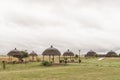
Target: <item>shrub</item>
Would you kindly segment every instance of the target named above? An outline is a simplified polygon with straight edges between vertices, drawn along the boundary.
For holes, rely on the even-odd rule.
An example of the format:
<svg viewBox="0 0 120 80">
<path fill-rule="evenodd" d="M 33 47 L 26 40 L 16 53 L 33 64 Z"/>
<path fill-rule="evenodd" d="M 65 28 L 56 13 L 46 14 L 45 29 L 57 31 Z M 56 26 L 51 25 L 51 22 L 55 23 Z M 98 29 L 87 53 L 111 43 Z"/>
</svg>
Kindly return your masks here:
<svg viewBox="0 0 120 80">
<path fill-rule="evenodd" d="M 81 63 L 81 60 L 79 58 L 78 62 Z"/>
<path fill-rule="evenodd" d="M 62 63 L 65 61 L 63 60 L 58 61 L 61 63 Z"/>
<path fill-rule="evenodd" d="M 64 58 L 64 62 L 66 66 L 67 63 L 67 58 Z"/>
<path fill-rule="evenodd" d="M 67 60 L 65 60 L 64 63 L 67 64 Z"/>
<path fill-rule="evenodd" d="M 43 61 L 42 64 L 42 66 L 51 66 L 51 63 L 47 61 Z"/>
<path fill-rule="evenodd" d="M 78 53 L 77 55 L 76 53 L 74 58 L 77 60 L 79 57 Z"/>
</svg>

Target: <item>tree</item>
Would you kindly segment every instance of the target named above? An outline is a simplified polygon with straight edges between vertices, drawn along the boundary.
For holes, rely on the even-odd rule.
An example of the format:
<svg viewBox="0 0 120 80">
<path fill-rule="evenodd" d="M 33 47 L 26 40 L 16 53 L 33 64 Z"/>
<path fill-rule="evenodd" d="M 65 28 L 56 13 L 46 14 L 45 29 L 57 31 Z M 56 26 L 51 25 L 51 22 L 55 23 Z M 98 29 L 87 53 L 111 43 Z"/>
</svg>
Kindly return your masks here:
<svg viewBox="0 0 120 80">
<path fill-rule="evenodd" d="M 20 53 L 13 56 L 14 57 L 19 58 L 17 59 L 21 62 L 23 62 L 23 58 L 29 57 L 28 56 L 28 52 L 26 51 L 21 51 Z"/>
<path fill-rule="evenodd" d="M 78 59 L 79 57 L 79 55 L 77 54 L 75 54 L 75 59 Z"/>
</svg>

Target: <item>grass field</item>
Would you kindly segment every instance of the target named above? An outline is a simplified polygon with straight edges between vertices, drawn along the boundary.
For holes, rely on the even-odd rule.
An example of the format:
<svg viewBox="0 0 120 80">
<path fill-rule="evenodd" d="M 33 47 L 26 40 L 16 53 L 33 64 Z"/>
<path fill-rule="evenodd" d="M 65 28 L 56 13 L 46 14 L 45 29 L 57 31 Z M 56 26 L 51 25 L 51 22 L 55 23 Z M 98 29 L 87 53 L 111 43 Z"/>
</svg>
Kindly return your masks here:
<svg viewBox="0 0 120 80">
<path fill-rule="evenodd" d="M 101 61 L 96 60 L 98 59 L 83 59 L 81 64 L 75 63 L 69 64 L 66 66 L 56 66 L 46 67 L 40 66 L 40 64 L 39 62 L 35 62 L 24 64 L 7 64 L 6 67 L 7 67 L 6 70 L 3 70 L 2 67 L 2 63 L 0 66 L 0 80 L 120 80 L 120 59 L 116 58 L 118 59 L 112 58 L 107 58 Z"/>
</svg>

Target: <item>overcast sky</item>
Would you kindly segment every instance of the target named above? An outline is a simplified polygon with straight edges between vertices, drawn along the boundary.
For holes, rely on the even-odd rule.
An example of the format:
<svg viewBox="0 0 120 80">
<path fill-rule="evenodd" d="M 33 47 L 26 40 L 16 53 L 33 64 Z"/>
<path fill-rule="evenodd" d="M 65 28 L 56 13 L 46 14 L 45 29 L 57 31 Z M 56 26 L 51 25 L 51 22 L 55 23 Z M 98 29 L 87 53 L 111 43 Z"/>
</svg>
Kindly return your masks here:
<svg viewBox="0 0 120 80">
<path fill-rule="evenodd" d="M 57 48 L 61 51 L 61 53 L 65 52 L 68 49 L 76 53 L 78 53 L 78 49 L 81 49 L 84 53 L 90 50 L 93 50 L 99 52 L 106 52 L 112 50 L 116 51 L 116 52 L 120 53 L 120 0 L 0 0 L 0 54 L 6 54 L 11 50 L 15 48 L 19 49 L 20 50 L 28 50 L 29 53 L 33 50 L 38 53 L 41 54 L 44 50 L 52 45 Z"/>
</svg>

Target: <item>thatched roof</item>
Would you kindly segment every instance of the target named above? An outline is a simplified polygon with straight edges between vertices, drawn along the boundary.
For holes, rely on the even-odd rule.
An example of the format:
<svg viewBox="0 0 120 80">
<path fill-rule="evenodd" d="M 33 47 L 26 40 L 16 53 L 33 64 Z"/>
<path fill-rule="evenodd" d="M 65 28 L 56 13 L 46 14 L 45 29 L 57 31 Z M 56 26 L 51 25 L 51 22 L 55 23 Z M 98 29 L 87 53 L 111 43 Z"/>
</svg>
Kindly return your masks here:
<svg viewBox="0 0 120 80">
<path fill-rule="evenodd" d="M 52 46 L 51 47 L 45 50 L 42 54 L 43 55 L 47 55 L 45 56 L 51 55 L 55 55 L 55 56 L 59 55 L 57 56 L 61 55 L 60 51 Z"/>
<path fill-rule="evenodd" d="M 69 50 L 65 52 L 64 51 L 63 56 L 74 56 L 74 53 L 68 49 Z"/>
<path fill-rule="evenodd" d="M 96 52 L 95 52 L 91 50 L 84 56 L 87 57 L 93 57 L 97 55 Z"/>
<path fill-rule="evenodd" d="M 111 51 L 106 54 L 106 57 L 117 57 L 118 56 L 117 53 L 111 50 Z"/>
<path fill-rule="evenodd" d="M 33 50 L 29 55 L 30 56 L 38 56 L 37 53 L 36 54 Z"/>
<path fill-rule="evenodd" d="M 10 56 L 19 55 L 21 55 L 21 51 L 20 51 L 15 48 L 15 49 L 11 51 L 6 55 Z"/>
</svg>

